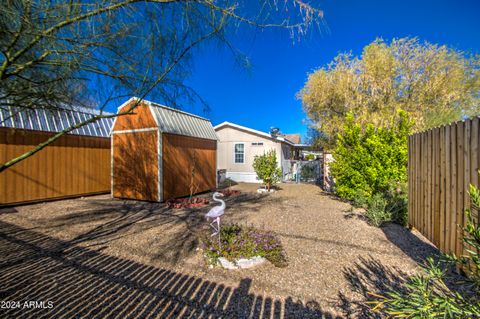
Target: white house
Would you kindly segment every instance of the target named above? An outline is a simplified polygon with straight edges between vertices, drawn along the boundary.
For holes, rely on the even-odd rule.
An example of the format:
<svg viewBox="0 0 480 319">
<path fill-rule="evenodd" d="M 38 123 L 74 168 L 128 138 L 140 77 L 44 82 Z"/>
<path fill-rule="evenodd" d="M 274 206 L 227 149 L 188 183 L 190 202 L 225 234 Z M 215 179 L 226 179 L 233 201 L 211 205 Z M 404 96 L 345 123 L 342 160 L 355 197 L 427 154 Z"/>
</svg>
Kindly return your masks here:
<svg viewBox="0 0 480 319">
<path fill-rule="evenodd" d="M 228 122 L 224 122 L 214 127 L 218 138 L 217 151 L 217 169 L 222 170 L 226 170 L 226 177 L 238 182 L 259 182 L 253 168 L 253 163 L 255 155 L 261 155 L 273 149 L 276 153 L 279 166 L 285 174 L 290 164 L 288 161 L 292 159 L 296 148 L 305 147 L 305 145 L 288 140 L 286 136 L 267 133 L 232 123 Z"/>
</svg>

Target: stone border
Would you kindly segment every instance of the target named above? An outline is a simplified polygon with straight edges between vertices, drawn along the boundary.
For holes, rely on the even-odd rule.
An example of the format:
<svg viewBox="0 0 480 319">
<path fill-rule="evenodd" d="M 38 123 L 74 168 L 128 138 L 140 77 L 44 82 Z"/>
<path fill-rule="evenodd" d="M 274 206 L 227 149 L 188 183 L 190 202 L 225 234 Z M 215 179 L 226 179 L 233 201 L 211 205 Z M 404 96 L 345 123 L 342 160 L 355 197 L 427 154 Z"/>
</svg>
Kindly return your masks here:
<svg viewBox="0 0 480 319">
<path fill-rule="evenodd" d="M 266 193 L 274 193 L 275 191 L 275 189 L 272 189 L 268 190 L 264 188 L 259 188 L 258 190 L 257 188 L 257 193 L 261 194 Z"/>
<path fill-rule="evenodd" d="M 242 269 L 254 267 L 261 264 L 265 262 L 266 260 L 264 257 L 256 256 L 248 259 L 245 258 L 241 258 L 232 262 L 223 257 L 218 258 L 218 264 L 222 267 L 226 269 Z"/>
</svg>

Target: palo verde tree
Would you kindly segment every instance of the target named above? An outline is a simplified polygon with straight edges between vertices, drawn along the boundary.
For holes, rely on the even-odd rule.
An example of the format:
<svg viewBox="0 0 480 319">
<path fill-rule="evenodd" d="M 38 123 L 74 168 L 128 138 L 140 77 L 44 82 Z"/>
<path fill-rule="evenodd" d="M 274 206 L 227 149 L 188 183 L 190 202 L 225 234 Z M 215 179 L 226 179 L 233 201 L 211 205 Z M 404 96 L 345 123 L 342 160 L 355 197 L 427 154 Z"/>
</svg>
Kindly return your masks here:
<svg viewBox="0 0 480 319">
<path fill-rule="evenodd" d="M 415 38 L 402 38 L 387 42 L 379 38 L 365 47 L 361 56 L 354 56 L 349 53 L 340 54 L 329 64 L 310 74 L 304 87 L 298 95 L 314 128 L 320 132 L 320 138 L 325 146 L 332 146 L 345 121 L 346 116 L 350 113 L 355 117 L 355 121 L 363 127 L 370 123 L 377 127 L 388 127 L 399 110 L 403 110 L 414 123 L 413 131 L 422 130 L 478 114 L 480 110 L 480 58 L 448 47 L 419 41 Z"/>
<path fill-rule="evenodd" d="M 228 41 L 231 30 L 241 25 L 253 28 L 277 27 L 288 30 L 292 36 L 300 36 L 322 17 L 322 12 L 299 0 L 287 0 L 283 1 L 265 0 L 252 4 L 246 1 L 224 0 L 220 1 L 206 0 L 107 0 L 93 1 L 87 0 L 53 1 L 27 0 L 3 0 L 0 9 L 0 108 L 7 109 L 13 113 L 37 109 L 56 110 L 73 106 L 95 107 L 101 110 L 100 114 L 68 128 L 35 147 L 30 151 L 0 165 L 0 172 L 28 157 L 72 130 L 102 118 L 118 116 L 103 113 L 104 107 L 110 103 L 132 96 L 139 96 L 139 100 L 119 116 L 132 113 L 141 100 L 147 95 L 175 107 L 181 106 L 181 102 L 201 99 L 184 81 L 191 71 L 193 55 L 202 43 L 214 41 L 231 49 L 234 54 L 240 54 Z"/>
</svg>

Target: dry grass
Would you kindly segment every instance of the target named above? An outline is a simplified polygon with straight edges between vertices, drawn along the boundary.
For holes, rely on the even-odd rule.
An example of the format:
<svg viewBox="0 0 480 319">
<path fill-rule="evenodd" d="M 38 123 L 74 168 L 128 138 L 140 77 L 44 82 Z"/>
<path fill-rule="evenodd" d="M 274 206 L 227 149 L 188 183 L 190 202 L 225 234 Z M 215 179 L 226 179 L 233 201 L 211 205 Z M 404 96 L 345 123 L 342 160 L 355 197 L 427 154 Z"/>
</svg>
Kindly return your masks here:
<svg viewBox="0 0 480 319">
<path fill-rule="evenodd" d="M 353 211 L 348 203 L 344 203 L 321 191 L 316 185 L 281 184 L 279 191 L 271 195 L 261 196 L 254 193 L 258 185 L 240 184 L 233 187 L 242 191 L 242 195 L 228 199 L 224 222 L 237 222 L 275 231 L 280 237 L 285 248 L 289 264 L 287 268 L 276 268 L 268 264 L 253 269 L 232 271 L 207 267 L 199 249 L 199 237 L 207 231 L 203 215 L 211 208 L 180 210 L 168 209 L 162 204 L 117 200 L 112 200 L 107 196 L 99 196 L 16 207 L 17 212 L 0 213 L 0 221 L 34 231 L 52 238 L 56 238 L 76 247 L 83 247 L 111 256 L 196 277 L 209 282 L 234 287 L 247 279 L 251 283 L 247 292 L 280 300 L 294 300 L 334 315 L 355 317 L 370 316 L 363 303 L 369 292 L 381 292 L 386 286 L 400 284 L 405 276 L 415 271 L 425 256 L 436 252 L 419 234 L 391 224 L 382 229 L 369 226 L 358 212 Z"/>
</svg>

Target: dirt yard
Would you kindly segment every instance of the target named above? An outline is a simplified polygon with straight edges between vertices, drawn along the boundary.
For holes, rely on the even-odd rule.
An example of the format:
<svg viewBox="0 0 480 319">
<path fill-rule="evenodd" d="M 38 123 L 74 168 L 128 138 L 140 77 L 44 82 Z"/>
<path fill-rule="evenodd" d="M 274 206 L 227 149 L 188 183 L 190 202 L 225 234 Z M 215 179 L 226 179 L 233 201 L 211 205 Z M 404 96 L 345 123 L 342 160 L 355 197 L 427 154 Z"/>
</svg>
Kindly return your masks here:
<svg viewBox="0 0 480 319">
<path fill-rule="evenodd" d="M 147 203 L 110 199 L 107 195 L 22 206 L 0 210 L 0 282 L 0 300 L 34 299 L 39 296 L 53 299 L 55 313 L 75 314 L 120 317 L 128 313 L 132 317 L 149 317 L 155 315 L 166 317 L 186 316 L 195 317 L 244 317 L 265 318 L 276 317 L 317 318 L 372 317 L 364 303 L 370 292 L 381 292 L 388 286 L 400 284 L 405 277 L 418 269 L 418 263 L 436 251 L 418 234 L 392 224 L 382 229 L 369 226 L 360 213 L 313 185 L 282 184 L 275 194 L 259 195 L 254 192 L 259 185 L 239 184 L 232 188 L 241 190 L 242 194 L 228 199 L 224 222 L 235 222 L 275 231 L 280 237 L 288 257 L 288 268 L 276 268 L 268 263 L 253 269 L 228 271 L 218 268 L 209 268 L 205 263 L 199 243 L 200 236 L 208 230 L 203 215 L 211 208 L 177 210 L 167 209 L 164 204 Z M 170 274 L 171 279 L 161 281 L 151 274 L 155 273 Z M 102 294 L 95 295 L 91 288 L 93 282 L 101 290 L 106 287 Z M 42 313 L 31 310 L 20 314 L 34 316 Z M 78 305 L 75 296 L 83 296 L 84 306 Z M 97 302 L 102 304 L 100 312 L 92 310 Z M 16 317 L 19 313 L 12 310 L 4 313 Z M 199 286 L 194 290 L 188 282 L 196 282 Z M 71 289 L 78 290 L 66 301 Z M 162 301 L 152 307 L 152 300 L 156 299 Z M 123 300 L 123 307 L 118 306 L 118 300 Z"/>
</svg>

